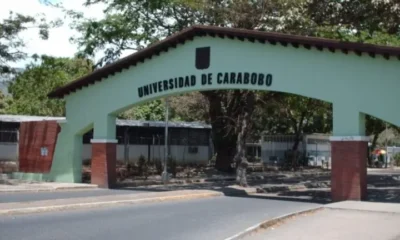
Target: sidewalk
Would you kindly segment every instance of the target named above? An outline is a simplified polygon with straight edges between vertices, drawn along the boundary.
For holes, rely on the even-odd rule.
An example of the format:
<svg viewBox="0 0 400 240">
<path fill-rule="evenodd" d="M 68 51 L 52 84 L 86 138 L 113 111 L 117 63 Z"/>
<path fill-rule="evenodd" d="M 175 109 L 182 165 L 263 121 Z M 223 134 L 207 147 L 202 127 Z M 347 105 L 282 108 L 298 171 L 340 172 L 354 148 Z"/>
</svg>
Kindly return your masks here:
<svg viewBox="0 0 400 240">
<path fill-rule="evenodd" d="M 290 239 L 307 240 L 318 240 L 322 239 L 333 240 L 351 240 L 355 239 L 372 240 L 391 240 L 400 239 L 400 230 L 397 223 L 400 222 L 400 204 L 377 203 L 367 202 L 359 202 L 345 201 L 326 205 L 324 209 L 312 213 L 300 215 L 280 221 L 280 222 L 265 229 L 260 228 L 258 231 L 252 233 L 243 239 L 250 240 L 272 239 L 279 240 Z"/>
</svg>

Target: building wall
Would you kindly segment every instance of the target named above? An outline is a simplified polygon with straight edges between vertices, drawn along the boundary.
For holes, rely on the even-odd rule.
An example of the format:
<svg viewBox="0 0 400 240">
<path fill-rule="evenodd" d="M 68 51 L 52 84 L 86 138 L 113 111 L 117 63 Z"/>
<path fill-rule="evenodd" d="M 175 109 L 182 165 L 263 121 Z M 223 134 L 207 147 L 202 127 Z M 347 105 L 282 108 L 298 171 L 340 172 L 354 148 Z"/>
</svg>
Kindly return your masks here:
<svg viewBox="0 0 400 240">
<path fill-rule="evenodd" d="M 141 154 L 148 158 L 148 142 L 156 142 L 151 147 L 151 159 L 164 159 L 164 142 L 163 137 L 165 129 L 162 127 L 142 127 L 116 126 L 118 143 L 117 150 L 117 161 L 125 161 L 125 142 L 130 144 L 128 146 L 129 150 L 128 157 L 129 161 L 137 161 Z M 212 155 L 212 151 L 210 139 L 210 129 L 194 129 L 182 127 L 171 127 L 169 130 L 170 139 L 169 140 L 169 148 L 170 154 L 177 162 L 200 163 L 207 163 Z M 18 138 L 20 122 L 0 122 L 0 161 L 18 161 Z M 83 141 L 82 160 L 86 160 L 91 159 L 91 153 L 92 151 L 90 141 L 93 137 L 93 130 L 91 130 L 83 135 Z M 198 153 L 189 153 L 188 145 L 198 147 Z"/>
<path fill-rule="evenodd" d="M 18 144 L 16 143 L 1 143 L 0 146 L 0 161 L 17 161 L 18 157 Z"/>
<path fill-rule="evenodd" d="M 193 154 L 188 152 L 188 146 L 172 145 L 170 148 L 171 155 L 177 162 L 199 163 L 199 164 L 204 163 L 204 164 L 208 163 L 209 158 L 209 154 L 210 148 L 207 146 L 198 146 L 198 152 Z M 0 143 L 0 161 L 17 161 L 18 157 L 18 143 Z M 141 154 L 147 159 L 148 155 L 148 145 L 128 145 L 129 151 L 129 161 L 137 161 Z M 153 161 L 153 159 L 163 159 L 164 153 L 164 145 L 156 145 L 154 146 L 150 146 L 150 157 Z M 84 144 L 82 154 L 82 160 L 86 160 L 91 159 L 91 153 L 92 149 L 90 144 Z M 125 145 L 117 145 L 117 161 L 124 161 L 125 157 L 124 151 Z"/>
<path fill-rule="evenodd" d="M 188 147 L 179 145 L 170 145 L 170 154 L 172 158 L 181 163 L 187 162 L 188 163 L 195 163 L 204 164 L 208 163 L 209 159 L 209 146 L 198 146 L 198 152 L 193 154 L 188 152 Z M 142 154 L 147 160 L 148 156 L 148 145 L 128 145 L 128 161 L 133 162 L 137 161 Z M 164 145 L 154 145 L 150 147 L 150 160 L 163 159 L 164 157 Z M 83 147 L 82 159 L 85 160 L 91 159 L 91 144 L 84 144 Z M 117 161 L 125 161 L 125 145 L 117 145 Z"/>
<path fill-rule="evenodd" d="M 313 165 L 320 166 L 325 162 L 331 160 L 331 145 L 329 139 L 329 135 L 321 134 L 310 134 L 303 137 L 298 147 L 298 151 L 305 153 L 305 155 L 309 157 L 309 164 Z M 268 135 L 263 137 L 261 144 L 262 152 L 262 159 L 264 162 L 268 162 L 272 160 L 280 161 L 284 160 L 285 152 L 289 150 L 293 147 L 294 141 L 294 136 L 290 135 Z"/>
</svg>

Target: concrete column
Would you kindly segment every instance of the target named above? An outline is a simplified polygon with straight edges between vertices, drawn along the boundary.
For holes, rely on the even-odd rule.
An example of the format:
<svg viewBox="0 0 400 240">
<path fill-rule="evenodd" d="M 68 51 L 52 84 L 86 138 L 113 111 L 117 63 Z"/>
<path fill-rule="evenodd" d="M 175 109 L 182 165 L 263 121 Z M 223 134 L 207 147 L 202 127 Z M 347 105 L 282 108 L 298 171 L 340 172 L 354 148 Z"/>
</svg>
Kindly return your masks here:
<svg viewBox="0 0 400 240">
<path fill-rule="evenodd" d="M 116 137 L 116 117 L 111 115 L 106 115 L 108 116 L 102 116 L 95 120 L 94 124 L 94 128 L 93 139 L 115 139 Z"/>
<path fill-rule="evenodd" d="M 365 115 L 345 105 L 337 105 L 333 104 L 333 136 L 330 138 L 331 142 L 332 167 L 331 172 L 331 195 L 333 201 L 356 200 L 365 200 L 367 196 L 367 151 L 369 138 L 365 136 Z"/>
<path fill-rule="evenodd" d="M 115 117 L 109 115 L 99 119 L 94 122 L 94 137 L 91 141 L 92 147 L 91 179 L 91 183 L 96 184 L 102 188 L 111 188 L 115 185 L 116 181 L 116 149 L 118 141 L 115 139 L 116 131 Z"/>
<path fill-rule="evenodd" d="M 97 139 L 91 139 L 92 148 L 92 152 L 91 175 L 91 183 L 96 184 L 101 188 L 111 188 L 115 185 L 116 181 L 116 150 L 117 140 Z"/>
<path fill-rule="evenodd" d="M 61 127 L 61 131 L 58 136 L 52 165 L 50 174 L 45 178 L 51 181 L 62 182 L 71 182 L 78 183 L 82 182 L 82 135 L 78 133 L 83 129 L 74 127 L 75 125 L 66 121 L 59 122 Z"/>
</svg>

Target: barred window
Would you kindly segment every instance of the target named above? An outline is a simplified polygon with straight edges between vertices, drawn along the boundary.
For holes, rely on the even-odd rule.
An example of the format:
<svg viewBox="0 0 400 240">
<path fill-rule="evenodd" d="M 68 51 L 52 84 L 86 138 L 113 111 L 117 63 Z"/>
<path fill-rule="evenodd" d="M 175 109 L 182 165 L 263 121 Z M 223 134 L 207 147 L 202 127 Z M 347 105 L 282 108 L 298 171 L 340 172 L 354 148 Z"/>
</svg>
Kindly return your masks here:
<svg viewBox="0 0 400 240">
<path fill-rule="evenodd" d="M 14 143 L 18 142 L 18 137 L 19 125 L 21 124 L 14 122 L 0 122 L 0 142 L 5 143 Z"/>
<path fill-rule="evenodd" d="M 12 131 L 0 131 L 0 142 L 5 143 L 17 143 L 18 141 L 18 131 L 16 130 Z"/>
</svg>

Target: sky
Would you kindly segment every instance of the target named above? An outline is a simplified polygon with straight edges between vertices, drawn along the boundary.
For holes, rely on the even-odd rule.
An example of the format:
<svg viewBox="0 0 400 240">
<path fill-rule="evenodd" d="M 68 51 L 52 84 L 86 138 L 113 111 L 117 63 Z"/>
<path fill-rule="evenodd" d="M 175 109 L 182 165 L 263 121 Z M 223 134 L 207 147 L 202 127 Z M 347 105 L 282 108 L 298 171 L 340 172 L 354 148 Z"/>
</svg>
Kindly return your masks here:
<svg viewBox="0 0 400 240">
<path fill-rule="evenodd" d="M 68 26 L 69 21 L 66 21 L 63 26 L 49 31 L 49 40 L 40 40 L 37 29 L 29 29 L 20 34 L 20 37 L 25 40 L 26 46 L 23 50 L 29 55 L 36 54 L 41 55 L 43 54 L 60 57 L 72 57 L 77 51 L 77 46 L 69 42 L 69 38 L 77 33 Z M 39 14 L 44 14 L 49 22 L 50 21 L 61 17 L 65 22 L 64 15 L 61 10 L 41 4 L 39 0 L 3 0 L 0 9 L 0 20 L 8 17 L 10 11 L 27 15 L 36 16 Z M 85 17 L 92 18 L 102 18 L 104 14 L 103 13 L 104 5 L 100 5 L 88 8 L 83 6 L 84 0 L 51 0 L 54 1 L 60 2 L 68 9 L 80 11 L 84 11 Z M 32 59 L 27 59 L 15 63 L 11 63 L 10 66 L 23 68 Z"/>
</svg>

